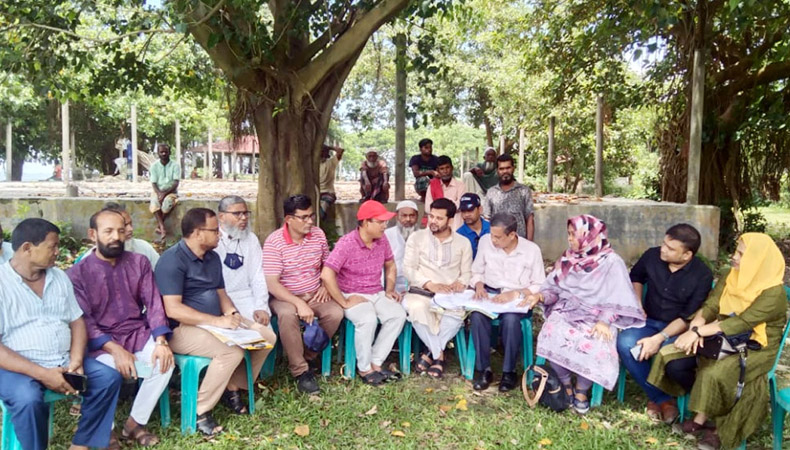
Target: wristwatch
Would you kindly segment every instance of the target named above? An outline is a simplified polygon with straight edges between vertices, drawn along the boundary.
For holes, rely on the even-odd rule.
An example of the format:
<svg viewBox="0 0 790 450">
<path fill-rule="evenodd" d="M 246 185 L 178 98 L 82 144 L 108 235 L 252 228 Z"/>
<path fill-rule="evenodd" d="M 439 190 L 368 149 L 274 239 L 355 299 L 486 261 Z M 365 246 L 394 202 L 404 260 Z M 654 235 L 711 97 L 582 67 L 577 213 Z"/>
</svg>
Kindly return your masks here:
<svg viewBox="0 0 790 450">
<path fill-rule="evenodd" d="M 662 330 L 660 333 L 664 338 L 665 340 L 669 340 L 670 338 L 670 337 L 667 333 Z"/>
<path fill-rule="evenodd" d="M 524 291 L 518 291 L 518 296 L 516 300 L 518 301 L 522 301 L 526 298 L 523 292 Z"/>
<path fill-rule="evenodd" d="M 156 345 L 160 345 L 168 347 L 169 345 L 169 344 L 167 340 L 163 340 L 161 341 L 156 341 L 155 343 Z"/>
<path fill-rule="evenodd" d="M 702 337 L 698 330 L 700 328 L 697 326 L 693 326 L 691 329 L 691 331 L 695 332 L 700 338 Z"/>
</svg>

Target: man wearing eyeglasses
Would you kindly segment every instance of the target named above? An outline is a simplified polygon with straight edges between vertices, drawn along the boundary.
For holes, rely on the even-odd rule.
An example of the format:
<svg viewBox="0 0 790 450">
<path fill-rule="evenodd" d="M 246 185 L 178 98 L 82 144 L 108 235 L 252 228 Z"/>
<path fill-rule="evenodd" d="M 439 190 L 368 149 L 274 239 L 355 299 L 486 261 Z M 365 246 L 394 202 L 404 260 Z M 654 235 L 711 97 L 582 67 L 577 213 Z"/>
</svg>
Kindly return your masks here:
<svg viewBox="0 0 790 450">
<path fill-rule="evenodd" d="M 288 359 L 290 373 L 297 381 L 297 388 L 301 393 L 316 394 L 321 391 L 308 363 L 316 359 L 317 353 L 304 346 L 300 322 L 311 323 L 317 319 L 319 325 L 326 333 L 330 339 L 337 330 L 343 317 L 343 309 L 330 298 L 320 278 L 321 270 L 329 254 L 327 239 L 321 228 L 314 226 L 315 214 L 310 197 L 303 195 L 294 195 L 284 200 L 284 226 L 267 236 L 263 248 L 263 269 L 268 288 L 272 295 L 268 306 L 277 317 L 280 340 Z"/>
<path fill-rule="evenodd" d="M 210 358 L 211 362 L 199 387 L 197 402 L 197 430 L 206 435 L 211 436 L 223 431 L 212 416 L 212 410 L 222 397 L 232 411 L 238 414 L 247 414 L 247 408 L 242 402 L 239 390 L 247 388 L 246 370 L 243 363 L 244 351 L 241 347 L 226 345 L 209 332 L 197 325 L 208 325 L 228 329 L 235 329 L 242 325 L 260 331 L 262 327 L 243 319 L 226 292 L 220 257 L 213 251 L 219 243 L 220 232 L 217 216 L 211 209 L 195 208 L 187 211 L 181 222 L 183 239 L 162 254 L 155 270 L 155 279 L 160 291 L 173 334 L 170 343 L 173 352 Z M 255 374 L 263 364 L 265 353 L 261 350 L 251 351 L 252 366 Z M 266 339 L 265 332 L 260 333 Z"/>
</svg>

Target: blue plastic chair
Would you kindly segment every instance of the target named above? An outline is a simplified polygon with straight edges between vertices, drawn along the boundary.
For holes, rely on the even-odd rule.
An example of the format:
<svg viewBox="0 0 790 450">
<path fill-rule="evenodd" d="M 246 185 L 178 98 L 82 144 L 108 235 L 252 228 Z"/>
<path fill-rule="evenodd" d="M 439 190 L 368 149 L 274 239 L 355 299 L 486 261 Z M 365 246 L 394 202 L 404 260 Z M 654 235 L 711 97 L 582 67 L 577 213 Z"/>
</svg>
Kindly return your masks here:
<svg viewBox="0 0 790 450">
<path fill-rule="evenodd" d="M 790 387 L 785 388 L 780 390 L 777 385 L 776 374 L 776 369 L 785 346 L 790 329 L 790 322 L 785 327 L 779 349 L 773 366 L 768 375 L 772 415 L 773 449 L 778 450 L 782 449 L 782 443 L 785 413 L 790 410 Z M 790 301 L 790 288 L 784 286 L 788 301 Z"/>
<path fill-rule="evenodd" d="M 2 409 L 3 420 L 2 421 L 2 437 L 0 443 L 0 450 L 23 450 L 16 436 L 10 413 L 7 410 L 3 402 L 0 400 L 0 409 Z M 53 431 L 54 403 L 67 397 L 64 395 L 47 389 L 44 394 L 44 400 L 49 406 L 48 433 L 51 438 Z"/>
<path fill-rule="evenodd" d="M 533 364 L 534 358 L 533 327 L 531 316 L 520 320 L 522 335 L 522 358 L 525 371 L 529 366 Z M 476 351 L 472 337 L 472 333 L 470 329 L 467 341 L 465 356 L 466 361 L 462 369 L 462 375 L 467 379 L 471 380 L 474 376 L 474 372 L 476 355 Z M 495 318 L 492 322 L 492 340 L 495 340 L 498 335 L 499 319 Z"/>
<path fill-rule="evenodd" d="M 271 324 L 274 331 L 278 337 L 275 347 L 270 353 L 265 361 L 259 376 L 262 379 L 273 376 L 277 358 L 282 357 L 283 349 L 279 337 L 279 331 L 277 317 L 272 315 L 271 320 Z M 322 364 L 322 376 L 329 377 L 331 373 L 331 355 L 332 351 L 331 338 L 330 336 L 330 343 L 322 352 L 321 356 Z"/>
<path fill-rule="evenodd" d="M 353 380 L 356 375 L 356 351 L 354 343 L 355 333 L 355 328 L 352 322 L 344 318 L 340 328 L 340 342 L 339 353 L 341 348 L 343 349 L 344 360 L 343 375 Z M 412 337 L 413 328 L 410 322 L 406 321 L 402 330 L 398 338 L 399 354 L 399 364 L 401 373 L 405 375 L 410 374 L 411 355 L 412 347 L 417 342 Z"/>
<path fill-rule="evenodd" d="M 182 434 L 190 434 L 196 432 L 197 411 L 197 399 L 200 380 L 200 375 L 208 366 L 211 362 L 210 358 L 188 355 L 174 354 L 176 365 L 181 369 L 181 430 Z M 249 351 L 245 350 L 244 359 L 247 373 L 248 387 L 248 409 L 250 414 L 255 413 L 254 385 L 255 381 L 252 376 L 252 369 Z M 168 400 L 168 412 L 169 410 L 169 398 Z"/>
</svg>

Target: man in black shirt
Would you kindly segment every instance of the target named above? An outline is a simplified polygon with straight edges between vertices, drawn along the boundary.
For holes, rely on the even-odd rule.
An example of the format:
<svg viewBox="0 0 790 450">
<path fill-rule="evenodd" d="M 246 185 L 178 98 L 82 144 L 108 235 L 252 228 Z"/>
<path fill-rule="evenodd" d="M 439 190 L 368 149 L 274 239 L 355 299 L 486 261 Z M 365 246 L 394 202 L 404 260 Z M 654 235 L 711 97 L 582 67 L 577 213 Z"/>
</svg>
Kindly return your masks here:
<svg viewBox="0 0 790 450">
<path fill-rule="evenodd" d="M 644 327 L 623 330 L 618 336 L 617 347 L 620 358 L 627 370 L 648 396 L 647 414 L 651 419 L 672 423 L 678 416 L 677 406 L 673 398 L 646 382 L 651 366 L 651 359 L 665 343 L 672 342 L 676 336 L 687 330 L 687 319 L 699 309 L 710 291 L 713 278 L 711 270 L 695 255 L 700 246 L 701 236 L 693 226 L 686 224 L 677 224 L 668 229 L 661 246 L 648 249 L 631 270 L 630 275 L 636 295 L 643 299 L 643 306 L 648 318 Z M 635 358 L 632 354 L 632 348 L 637 348 L 640 354 Z"/>
</svg>

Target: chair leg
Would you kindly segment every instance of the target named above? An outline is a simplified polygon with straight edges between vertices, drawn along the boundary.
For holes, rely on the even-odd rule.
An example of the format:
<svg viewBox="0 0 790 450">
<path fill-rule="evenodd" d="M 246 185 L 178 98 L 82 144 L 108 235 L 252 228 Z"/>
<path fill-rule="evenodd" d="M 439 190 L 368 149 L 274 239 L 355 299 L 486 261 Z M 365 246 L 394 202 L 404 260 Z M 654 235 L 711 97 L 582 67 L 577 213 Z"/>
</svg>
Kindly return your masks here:
<svg viewBox="0 0 790 450">
<path fill-rule="evenodd" d="M 590 404 L 591 407 L 596 407 L 601 405 L 603 397 L 604 389 L 600 384 L 594 383 L 592 387 L 591 397 Z"/>
<path fill-rule="evenodd" d="M 282 344 L 280 343 L 277 316 L 272 316 L 270 323 L 275 333 L 278 337 L 274 347 L 265 360 L 259 375 L 259 379 L 265 379 L 273 376 L 278 355 L 282 350 Z"/>
<path fill-rule="evenodd" d="M 688 403 L 689 397 L 687 393 L 677 398 L 677 404 L 679 412 L 679 420 L 681 423 L 687 418 Z"/>
<path fill-rule="evenodd" d="M 772 418 L 773 440 L 773 450 L 781 450 L 783 438 L 783 428 L 786 411 L 783 407 L 776 402 L 773 402 L 772 407 Z"/>
<path fill-rule="evenodd" d="M 468 379 L 472 378 L 467 376 L 467 367 L 469 346 L 469 342 L 467 339 L 466 332 L 463 326 L 457 333 L 455 338 L 456 350 L 462 375 Z"/>
<path fill-rule="evenodd" d="M 248 385 L 248 410 L 250 415 L 254 414 L 255 410 L 255 391 L 254 393 L 255 381 L 252 375 L 252 365 L 250 351 L 248 350 L 244 350 L 244 359 L 246 370 Z"/>
<path fill-rule="evenodd" d="M 624 365 L 620 364 L 620 370 L 617 385 L 617 399 L 620 403 L 624 403 L 625 394 L 626 370 Z"/>
<path fill-rule="evenodd" d="M 463 376 L 467 379 L 471 380 L 473 377 L 477 351 L 470 331 L 468 336 L 465 334 L 465 330 L 463 329 L 458 332 L 460 333 L 464 333 L 465 343 L 465 348 L 463 352 L 464 356 L 464 362 L 461 367 Z"/>
<path fill-rule="evenodd" d="M 530 317 L 521 320 L 522 340 L 522 357 L 525 372 L 534 362 L 533 333 L 532 321 Z M 528 379 L 532 379 L 532 374 L 528 372 Z"/>
<path fill-rule="evenodd" d="M 169 427 L 171 423 L 171 412 L 170 408 L 169 387 L 163 391 L 163 392 L 159 400 L 160 418 L 162 430 Z"/>
<path fill-rule="evenodd" d="M 322 360 L 322 377 L 329 377 L 331 374 L 332 350 L 332 345 L 331 341 L 327 346 L 322 352 L 321 356 Z"/>
<path fill-rule="evenodd" d="M 409 375 L 411 371 L 412 329 L 411 323 L 407 321 L 404 325 L 402 330 L 398 338 L 399 354 L 399 364 L 401 373 L 405 375 Z"/>
<path fill-rule="evenodd" d="M 355 348 L 355 331 L 354 324 L 349 320 L 345 319 L 345 364 L 344 375 L 350 379 L 354 379 L 356 374 L 356 362 L 357 360 Z"/>
</svg>

